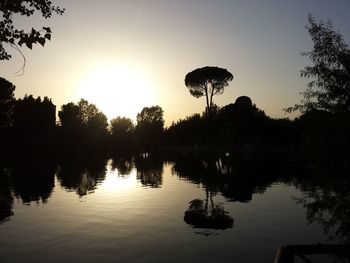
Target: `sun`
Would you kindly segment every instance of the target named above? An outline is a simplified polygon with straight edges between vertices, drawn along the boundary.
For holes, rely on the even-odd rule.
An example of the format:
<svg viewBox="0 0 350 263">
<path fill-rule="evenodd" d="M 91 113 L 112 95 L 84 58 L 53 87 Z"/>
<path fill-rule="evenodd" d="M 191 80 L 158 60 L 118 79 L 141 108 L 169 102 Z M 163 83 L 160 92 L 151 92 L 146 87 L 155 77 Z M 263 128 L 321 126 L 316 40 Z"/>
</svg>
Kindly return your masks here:
<svg viewBox="0 0 350 263">
<path fill-rule="evenodd" d="M 96 105 L 107 117 L 110 120 L 118 116 L 127 117 L 135 121 L 137 113 L 141 111 L 143 107 L 154 105 L 154 92 L 150 81 L 139 69 L 126 65 L 105 65 L 94 69 L 86 76 L 79 86 L 77 94 L 78 99 L 82 98 Z"/>
</svg>

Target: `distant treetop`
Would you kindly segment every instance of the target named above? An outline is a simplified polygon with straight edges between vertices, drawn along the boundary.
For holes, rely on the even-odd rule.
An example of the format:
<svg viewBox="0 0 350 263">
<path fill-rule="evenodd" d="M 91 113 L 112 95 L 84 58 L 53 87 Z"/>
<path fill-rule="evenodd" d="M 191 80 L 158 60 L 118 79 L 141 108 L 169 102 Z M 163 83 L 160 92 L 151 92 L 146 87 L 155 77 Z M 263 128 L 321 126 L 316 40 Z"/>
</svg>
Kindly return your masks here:
<svg viewBox="0 0 350 263">
<path fill-rule="evenodd" d="M 236 105 L 246 108 L 252 108 L 253 106 L 252 100 L 247 96 L 241 96 L 237 98 L 235 102 Z"/>
<path fill-rule="evenodd" d="M 226 69 L 221 68 L 212 66 L 207 66 L 205 67 L 196 69 L 188 73 L 185 77 L 185 84 L 188 88 L 192 96 L 198 98 L 202 96 L 206 96 L 206 106 L 207 104 L 206 110 L 210 112 L 210 111 L 213 106 L 213 96 L 217 94 L 222 94 L 229 81 L 232 81 L 233 75 Z"/>
</svg>

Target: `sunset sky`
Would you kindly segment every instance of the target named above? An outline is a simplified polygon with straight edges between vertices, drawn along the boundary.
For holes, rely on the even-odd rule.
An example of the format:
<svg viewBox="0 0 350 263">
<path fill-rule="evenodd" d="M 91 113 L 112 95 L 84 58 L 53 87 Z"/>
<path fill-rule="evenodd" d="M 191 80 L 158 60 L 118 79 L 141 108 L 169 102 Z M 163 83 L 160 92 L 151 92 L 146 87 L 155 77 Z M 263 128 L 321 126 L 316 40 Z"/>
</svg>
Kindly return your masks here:
<svg viewBox="0 0 350 263">
<path fill-rule="evenodd" d="M 0 61 L 0 75 L 16 85 L 15 96 L 20 98 L 27 94 L 50 97 L 59 109 L 63 104 L 84 98 L 98 106 L 110 119 L 119 115 L 135 119 L 137 113 L 145 106 L 158 105 L 163 108 L 167 125 L 174 121 L 195 113 L 201 113 L 205 106 L 205 98 L 193 98 L 184 84 L 185 75 L 194 69 L 205 66 L 215 66 L 227 68 L 235 77 L 223 94 L 215 97 L 214 102 L 220 106 L 234 102 L 237 97 L 244 95 L 250 96 L 254 103 L 272 117 L 295 117 L 284 114 L 283 109 L 300 101 L 301 97 L 298 93 L 305 89 L 307 80 L 300 78 L 300 70 L 309 63 L 308 59 L 300 55 L 301 51 L 311 49 L 312 43 L 305 28 L 308 11 L 317 19 L 331 19 L 334 25 L 343 35 L 346 42 L 350 44 L 350 0 L 240 0 L 211 0 L 178 0 L 174 1 L 134 0 L 62 0 L 53 2 L 66 9 L 64 16 L 55 16 L 50 20 L 45 20 L 38 17 L 27 19 L 19 17 L 16 22 L 25 28 L 50 26 L 53 32 L 52 41 L 43 47 L 35 46 L 32 51 L 22 48 L 27 60 L 24 75 L 18 77 L 14 74 L 22 65 L 23 61 L 20 55 L 14 51 L 12 61 Z"/>
</svg>

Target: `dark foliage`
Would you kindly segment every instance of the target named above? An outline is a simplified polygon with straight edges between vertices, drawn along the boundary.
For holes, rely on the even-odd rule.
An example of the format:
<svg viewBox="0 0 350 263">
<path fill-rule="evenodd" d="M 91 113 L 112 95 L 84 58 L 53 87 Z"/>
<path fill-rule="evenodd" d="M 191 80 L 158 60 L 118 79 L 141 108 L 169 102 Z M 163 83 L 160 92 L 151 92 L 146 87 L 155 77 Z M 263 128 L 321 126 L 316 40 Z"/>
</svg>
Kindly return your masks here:
<svg viewBox="0 0 350 263">
<path fill-rule="evenodd" d="M 50 99 L 46 97 L 42 99 L 39 97 L 35 99 L 32 95 L 26 96 L 22 99 L 19 99 L 15 101 L 13 109 L 12 122 L 12 126 L 9 130 L 7 145 L 8 145 L 8 152 L 18 156 L 36 152 L 46 152 L 50 154 L 55 151 L 56 137 L 56 122 L 55 124 L 56 117 L 55 106 Z"/>
<path fill-rule="evenodd" d="M 292 121 L 285 119 L 272 119 L 266 116 L 264 112 L 253 105 L 249 97 L 243 96 L 238 98 L 234 104 L 227 105 L 220 109 L 217 109 L 209 114 L 205 112 L 202 116 L 196 114 L 185 119 L 172 124 L 165 132 L 165 139 L 166 145 L 174 147 L 214 147 L 244 149 L 255 148 L 286 148 L 299 145 L 299 140 L 297 128 Z"/>
<path fill-rule="evenodd" d="M 329 176 L 338 176 L 331 171 L 342 169 L 346 173 L 350 172 L 350 114 L 334 114 L 324 111 L 314 110 L 303 114 L 300 118 L 295 121 L 296 126 L 300 127 L 300 135 L 304 151 L 303 152 L 305 156 L 314 168 L 330 172 Z"/>
<path fill-rule="evenodd" d="M 79 106 L 71 102 L 71 103 L 66 104 L 62 105 L 61 109 L 58 113 L 58 114 L 60 121 L 61 126 L 66 128 L 69 129 L 73 129 L 77 126 L 81 125 L 81 122 L 79 116 L 80 116 L 79 113 L 80 111 Z"/>
<path fill-rule="evenodd" d="M 197 145 L 201 142 L 200 133 L 203 129 L 202 128 L 202 119 L 199 113 L 194 115 L 190 116 L 183 120 L 180 120 L 172 124 L 169 128 L 165 129 L 165 144 L 168 146 L 178 147 L 181 146 L 191 146 L 193 147 Z"/>
<path fill-rule="evenodd" d="M 160 106 L 154 106 L 148 107 L 143 108 L 141 112 L 137 114 L 137 124 L 135 128 L 135 131 L 139 145 L 140 149 L 145 152 L 158 148 L 161 144 L 164 127 L 163 110 Z"/>
<path fill-rule="evenodd" d="M 189 73 L 185 77 L 185 84 L 189 89 L 191 95 L 197 98 L 204 96 L 206 97 L 206 111 L 209 112 L 211 111 L 213 106 L 214 106 L 213 101 L 213 96 L 217 94 L 222 94 L 229 81 L 232 81 L 233 76 L 230 72 L 225 69 L 217 67 L 207 66 L 205 67 L 196 69 Z"/>
<path fill-rule="evenodd" d="M 33 45 L 38 44 L 44 46 L 46 41 L 51 39 L 51 29 L 48 27 L 44 27 L 40 29 L 35 29 L 33 28 L 27 32 L 25 30 L 18 28 L 13 20 L 14 15 L 18 15 L 30 17 L 36 14 L 40 14 L 45 19 L 50 19 L 54 13 L 61 15 L 64 13 L 64 9 L 59 8 L 58 6 L 53 6 L 52 1 L 46 0 L 2 0 L 0 3 L 0 12 L 3 18 L 0 22 L 0 60 L 7 60 L 11 58 L 11 56 L 6 49 L 4 45 L 8 45 L 14 48 L 22 54 L 20 47 L 24 44 L 27 48 L 32 49 Z"/>
<path fill-rule="evenodd" d="M 91 150 L 108 151 L 108 126 L 107 117 L 94 105 L 83 99 L 81 99 L 77 104 L 69 103 L 62 106 L 58 114 L 60 119 L 61 126 L 59 128 L 61 150 L 66 151 L 72 151 L 83 152 L 87 150 Z"/>
<path fill-rule="evenodd" d="M 110 121 L 110 128 L 112 148 L 112 151 L 122 153 L 131 152 L 135 150 L 135 128 L 133 123 L 131 119 L 124 117 L 116 117 Z"/>
<path fill-rule="evenodd" d="M 35 98 L 31 95 L 27 95 L 22 99 L 16 100 L 14 108 L 13 121 L 13 126 L 18 130 L 35 131 L 51 129 L 55 127 L 56 123 L 56 107 L 48 97 L 44 97 L 43 101 L 40 97 Z"/>
<path fill-rule="evenodd" d="M 303 52 L 302 54 L 310 59 L 313 65 L 305 67 L 301 72 L 301 76 L 312 79 L 309 83 L 306 91 L 302 93 L 304 98 L 302 103 L 286 109 L 289 112 L 295 110 L 299 110 L 303 112 L 311 110 L 325 110 L 334 113 L 341 113 L 350 112 L 350 51 L 349 46 L 345 43 L 341 34 L 334 30 L 331 22 L 324 23 L 323 20 L 317 23 L 310 13 L 308 17 L 309 24 L 307 28 L 313 42 L 313 50 L 309 52 Z"/>
<path fill-rule="evenodd" d="M 15 86 L 10 82 L 5 79 L 0 77 L 0 129 L 3 128 L 7 128 L 11 126 L 12 116 L 12 109 L 15 101 L 14 94 Z"/>
</svg>

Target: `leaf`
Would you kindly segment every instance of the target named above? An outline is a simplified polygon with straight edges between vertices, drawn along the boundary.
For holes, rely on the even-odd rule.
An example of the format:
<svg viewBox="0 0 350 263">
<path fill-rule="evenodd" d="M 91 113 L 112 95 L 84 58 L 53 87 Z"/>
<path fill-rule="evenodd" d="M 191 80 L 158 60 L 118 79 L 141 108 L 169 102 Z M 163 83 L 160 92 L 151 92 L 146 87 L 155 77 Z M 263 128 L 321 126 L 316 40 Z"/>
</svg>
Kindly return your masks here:
<svg viewBox="0 0 350 263">
<path fill-rule="evenodd" d="M 22 38 L 21 38 L 18 43 L 19 46 L 23 46 L 21 45 L 25 43 L 25 40 Z"/>
<path fill-rule="evenodd" d="M 46 39 L 51 40 L 51 34 L 49 33 L 45 34 L 44 36 Z"/>
<path fill-rule="evenodd" d="M 31 42 L 27 42 L 25 43 L 28 48 L 31 49 L 32 49 L 32 43 Z"/>
<path fill-rule="evenodd" d="M 38 38 L 37 42 L 38 41 L 43 47 L 45 44 L 45 38 L 41 37 L 43 38 Z"/>
<path fill-rule="evenodd" d="M 48 33 L 52 33 L 51 29 L 49 28 L 51 27 L 43 27 L 44 30 Z"/>
</svg>

